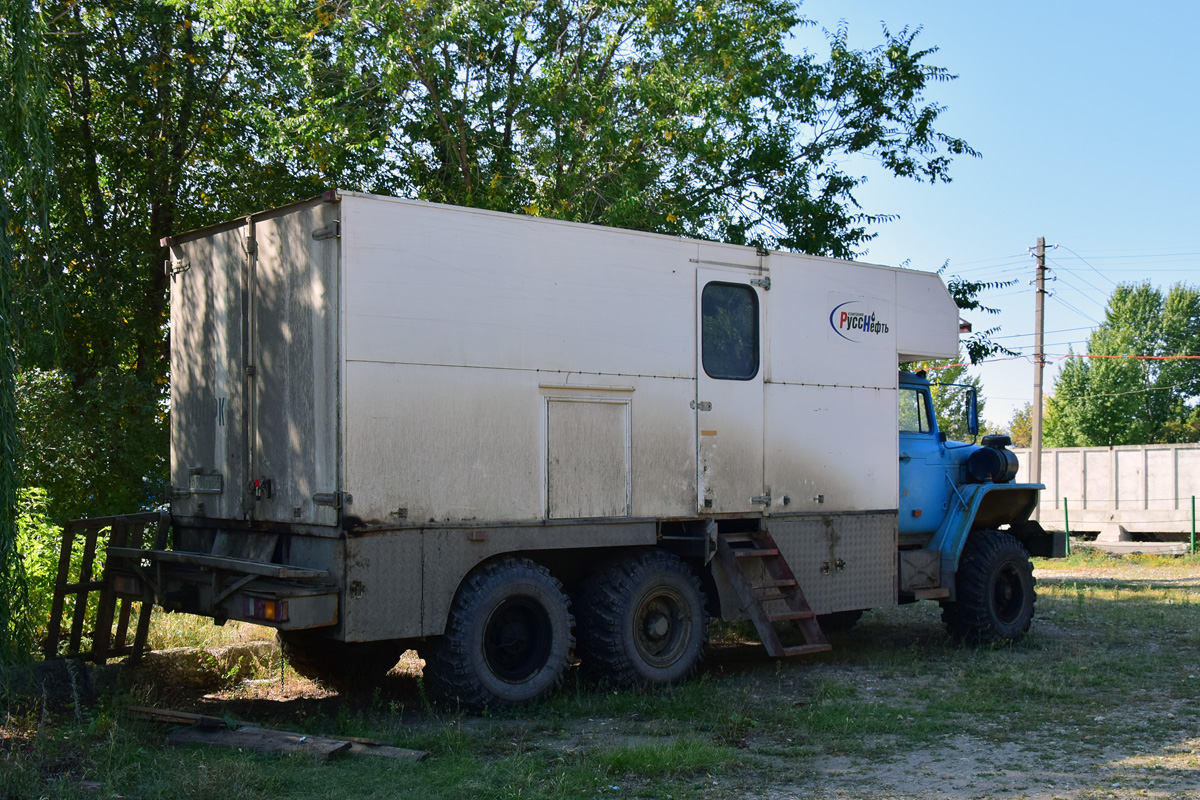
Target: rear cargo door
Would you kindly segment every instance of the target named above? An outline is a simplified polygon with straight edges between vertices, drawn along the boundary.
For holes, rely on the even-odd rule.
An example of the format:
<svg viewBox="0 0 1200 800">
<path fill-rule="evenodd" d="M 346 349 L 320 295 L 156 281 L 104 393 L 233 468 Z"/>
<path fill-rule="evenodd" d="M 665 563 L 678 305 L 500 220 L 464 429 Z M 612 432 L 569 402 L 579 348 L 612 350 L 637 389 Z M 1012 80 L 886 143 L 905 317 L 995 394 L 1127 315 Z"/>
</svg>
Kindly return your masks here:
<svg viewBox="0 0 1200 800">
<path fill-rule="evenodd" d="M 701 513 L 765 511 L 763 430 L 764 401 L 763 382 L 763 338 L 764 292 L 745 271 L 698 268 L 697 273 L 697 394 L 696 398 L 698 506 Z"/>
<path fill-rule="evenodd" d="M 339 375 L 337 333 L 338 308 L 339 204 L 316 201 L 254 218 L 255 260 L 251 272 L 248 322 L 251 332 L 245 368 L 251 416 L 248 501 L 253 519 L 280 523 L 337 525 L 345 499 L 340 490 L 338 451 Z"/>
</svg>

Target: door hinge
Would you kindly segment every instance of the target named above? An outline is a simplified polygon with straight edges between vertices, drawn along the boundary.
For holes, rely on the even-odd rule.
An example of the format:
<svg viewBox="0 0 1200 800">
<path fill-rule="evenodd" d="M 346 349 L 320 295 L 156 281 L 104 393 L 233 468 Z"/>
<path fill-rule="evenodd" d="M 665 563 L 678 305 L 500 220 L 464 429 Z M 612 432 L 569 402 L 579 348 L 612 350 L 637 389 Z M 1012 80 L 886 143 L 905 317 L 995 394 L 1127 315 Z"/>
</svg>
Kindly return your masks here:
<svg viewBox="0 0 1200 800">
<path fill-rule="evenodd" d="M 702 401 L 698 402 L 694 400 L 691 403 L 691 408 L 695 410 L 706 411 L 712 411 L 712 404 L 708 401 Z"/>
<path fill-rule="evenodd" d="M 763 495 L 751 498 L 750 502 L 754 504 L 764 504 L 769 506 L 771 503 L 771 495 L 769 492 Z"/>
<path fill-rule="evenodd" d="M 771 280 L 769 276 L 758 279 L 751 279 L 749 284 L 760 287 L 765 291 L 769 291 L 771 287 Z"/>
<path fill-rule="evenodd" d="M 317 493 L 312 496 L 313 501 L 315 505 L 323 506 L 327 506 L 339 509 L 352 502 L 352 495 L 342 492 L 333 492 L 331 493 Z"/>
<path fill-rule="evenodd" d="M 324 227 L 317 229 L 312 232 L 312 238 L 316 240 L 322 240 L 340 238 L 340 221 L 335 219 L 330 222 Z"/>
<path fill-rule="evenodd" d="M 190 262 L 186 259 L 175 259 L 173 257 L 164 262 L 164 272 L 169 278 L 182 273 L 190 269 Z"/>
</svg>

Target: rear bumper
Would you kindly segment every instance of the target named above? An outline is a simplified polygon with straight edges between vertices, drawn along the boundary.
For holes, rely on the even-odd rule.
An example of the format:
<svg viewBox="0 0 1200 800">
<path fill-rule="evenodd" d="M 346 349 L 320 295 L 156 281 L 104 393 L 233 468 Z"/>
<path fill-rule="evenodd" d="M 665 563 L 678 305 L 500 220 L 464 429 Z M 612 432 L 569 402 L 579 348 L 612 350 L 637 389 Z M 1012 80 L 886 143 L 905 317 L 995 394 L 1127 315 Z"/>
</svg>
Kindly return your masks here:
<svg viewBox="0 0 1200 800">
<path fill-rule="evenodd" d="M 286 630 L 300 630 L 335 625 L 339 620 L 339 592 L 328 571 L 297 566 L 269 563 L 186 551 L 113 547 L 108 550 L 108 576 L 118 597 L 149 600 L 166 611 L 188 613 L 212 618 L 219 623 L 230 619 L 246 621 Z"/>
</svg>

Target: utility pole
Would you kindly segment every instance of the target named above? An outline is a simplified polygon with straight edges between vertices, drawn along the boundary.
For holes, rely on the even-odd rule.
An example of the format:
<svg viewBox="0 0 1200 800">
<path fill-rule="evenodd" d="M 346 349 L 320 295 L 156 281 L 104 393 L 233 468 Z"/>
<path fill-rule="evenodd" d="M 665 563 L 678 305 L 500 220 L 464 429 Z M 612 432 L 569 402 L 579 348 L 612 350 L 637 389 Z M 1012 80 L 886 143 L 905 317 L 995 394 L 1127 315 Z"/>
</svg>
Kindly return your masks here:
<svg viewBox="0 0 1200 800">
<path fill-rule="evenodd" d="M 1036 248 L 1036 267 L 1034 369 L 1034 391 L 1031 412 L 1032 439 L 1031 444 L 1030 483 L 1041 483 L 1041 464 L 1043 409 L 1043 374 L 1045 361 L 1044 344 L 1044 308 L 1046 267 L 1045 262 L 1045 237 L 1038 237 Z"/>
</svg>

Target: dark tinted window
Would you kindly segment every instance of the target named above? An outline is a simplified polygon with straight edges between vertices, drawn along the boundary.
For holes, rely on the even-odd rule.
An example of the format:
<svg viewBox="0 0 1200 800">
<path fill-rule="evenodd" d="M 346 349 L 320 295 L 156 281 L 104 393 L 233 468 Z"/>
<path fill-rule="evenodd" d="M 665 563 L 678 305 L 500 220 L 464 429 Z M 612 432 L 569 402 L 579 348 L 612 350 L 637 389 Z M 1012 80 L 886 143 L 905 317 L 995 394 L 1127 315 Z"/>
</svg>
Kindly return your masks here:
<svg viewBox="0 0 1200 800">
<path fill-rule="evenodd" d="M 710 283 L 704 287 L 701 300 L 702 322 L 702 361 L 705 372 L 711 377 L 721 379 L 746 380 L 756 377 L 759 367 L 759 320 L 757 296 L 753 288 L 740 284 Z"/>
</svg>

